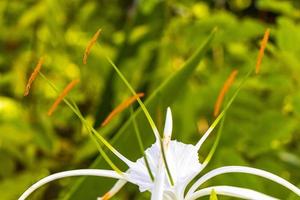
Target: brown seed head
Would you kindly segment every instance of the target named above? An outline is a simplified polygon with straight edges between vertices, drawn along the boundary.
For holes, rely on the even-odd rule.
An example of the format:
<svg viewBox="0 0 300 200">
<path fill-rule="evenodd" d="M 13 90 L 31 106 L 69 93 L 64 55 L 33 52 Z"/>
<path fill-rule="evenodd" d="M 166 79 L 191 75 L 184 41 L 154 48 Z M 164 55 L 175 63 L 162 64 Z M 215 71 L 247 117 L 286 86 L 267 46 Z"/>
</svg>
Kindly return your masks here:
<svg viewBox="0 0 300 200">
<path fill-rule="evenodd" d="M 83 58 L 83 63 L 84 65 L 87 64 L 87 60 L 88 56 L 90 53 L 91 49 L 95 43 L 96 43 L 99 36 L 101 32 L 101 29 L 98 29 L 98 30 L 91 39 L 88 43 L 85 50 Z"/>
<path fill-rule="evenodd" d="M 144 93 L 139 93 L 135 95 L 130 97 L 123 102 L 114 109 L 106 118 L 102 123 L 101 125 L 102 127 L 108 124 L 114 117 L 125 109 L 129 106 L 139 98 L 144 96 Z"/>
<path fill-rule="evenodd" d="M 51 116 L 52 114 L 55 110 L 59 104 L 70 91 L 75 85 L 79 83 L 79 79 L 74 79 L 76 80 L 71 81 L 64 89 L 53 104 L 48 111 L 48 116 Z"/>
<path fill-rule="evenodd" d="M 259 73 L 262 60 L 262 57 L 263 59 L 265 49 L 268 42 L 269 37 L 270 33 L 270 29 L 269 28 L 267 29 L 266 30 L 264 34 L 264 36 L 262 40 L 261 45 L 257 59 L 255 73 L 257 74 Z"/>
<path fill-rule="evenodd" d="M 223 101 L 225 95 L 234 81 L 236 76 L 238 72 L 237 70 L 233 70 L 230 75 L 225 82 L 220 92 L 216 102 L 215 104 L 214 111 L 214 116 L 216 117 L 219 113 L 221 105 Z"/>
<path fill-rule="evenodd" d="M 28 95 L 30 91 L 31 86 L 33 82 L 36 78 L 41 68 L 43 63 L 44 63 L 44 57 L 41 57 L 38 62 L 27 83 L 25 89 L 24 96 L 28 96 Z"/>
</svg>

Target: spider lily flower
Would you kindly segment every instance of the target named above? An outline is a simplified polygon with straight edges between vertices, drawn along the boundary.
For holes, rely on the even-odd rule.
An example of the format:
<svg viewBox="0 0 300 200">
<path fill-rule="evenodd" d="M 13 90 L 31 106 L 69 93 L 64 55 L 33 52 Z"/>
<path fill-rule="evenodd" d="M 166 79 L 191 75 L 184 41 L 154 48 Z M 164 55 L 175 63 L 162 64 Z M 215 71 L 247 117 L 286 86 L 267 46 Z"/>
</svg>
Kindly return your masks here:
<svg viewBox="0 0 300 200">
<path fill-rule="evenodd" d="M 127 172 L 123 172 L 115 169 L 114 166 L 100 147 L 100 152 L 106 160 L 115 170 L 87 169 L 71 170 L 53 174 L 40 180 L 27 189 L 20 197 L 19 200 L 24 200 L 33 192 L 40 187 L 52 181 L 63 178 L 75 176 L 93 176 L 113 178 L 118 180 L 114 186 L 102 197 L 98 198 L 100 200 L 108 200 L 113 196 L 128 182 L 138 186 L 141 192 L 147 191 L 151 193 L 151 200 L 194 200 L 211 194 L 212 192 L 221 195 L 246 199 L 253 199 L 262 200 L 260 199 L 272 200 L 276 198 L 267 195 L 250 189 L 224 185 L 220 185 L 203 188 L 203 184 L 212 178 L 222 174 L 231 173 L 241 173 L 250 174 L 266 178 L 285 187 L 293 192 L 300 197 L 300 189 L 282 178 L 269 172 L 259 169 L 243 166 L 225 166 L 210 171 L 203 175 L 197 180 L 195 179 L 207 165 L 215 149 L 219 137 L 218 136 L 211 151 L 203 163 L 199 162 L 199 157 L 198 153 L 202 145 L 214 129 L 222 119 L 221 126 L 224 120 L 224 116 L 227 110 L 230 106 L 247 78 L 249 77 L 253 70 L 250 70 L 224 108 L 199 141 L 195 144 L 186 144 L 175 140 L 171 140 L 172 132 L 172 116 L 170 107 L 167 110 L 163 138 L 162 140 L 158 131 L 146 107 L 123 75 L 110 59 L 107 58 L 120 77 L 136 98 L 148 120 L 155 136 L 156 140 L 154 144 L 144 151 L 144 156 L 140 158 L 135 162 L 129 160 L 114 148 L 94 129 L 88 125 L 76 106 L 63 97 L 65 102 L 80 119 L 91 133 L 93 140 L 94 135 L 98 139 L 121 160 L 128 166 Z M 47 80 L 41 73 L 39 74 L 46 80 Z"/>
<path fill-rule="evenodd" d="M 195 145 L 183 143 L 175 140 L 171 140 L 172 128 L 172 120 L 171 109 L 168 108 L 166 116 L 164 132 L 163 144 L 169 169 L 174 182 L 172 185 L 168 177 L 160 149 L 160 142 L 156 141 L 152 146 L 145 150 L 145 154 L 148 159 L 150 167 L 154 177 L 154 181 L 150 179 L 143 156 L 135 162 L 129 162 L 127 171 L 120 174 L 112 170 L 90 169 L 83 169 L 67 171 L 54 174 L 42 179 L 27 189 L 18 200 L 24 200 L 34 191 L 45 184 L 58 179 L 74 176 L 95 176 L 112 178 L 118 180 L 111 190 L 102 197 L 97 199 L 107 200 L 115 194 L 128 182 L 137 185 L 141 192 L 148 191 L 152 194 L 151 199 L 160 200 L 160 199 L 167 200 L 175 199 L 180 200 L 193 200 L 208 195 L 214 190 L 217 194 L 222 195 L 247 199 L 277 199 L 272 197 L 250 189 L 231 186 L 215 186 L 199 189 L 205 182 L 218 175 L 229 173 L 245 173 L 263 177 L 279 184 L 289 189 L 300 197 L 300 189 L 282 178 L 269 172 L 263 170 L 242 166 L 227 166 L 215 169 L 203 175 L 189 188 L 187 187 L 203 169 L 206 165 L 199 162 L 198 155 L 201 145 L 196 145 L 203 141 L 201 140 Z"/>
</svg>

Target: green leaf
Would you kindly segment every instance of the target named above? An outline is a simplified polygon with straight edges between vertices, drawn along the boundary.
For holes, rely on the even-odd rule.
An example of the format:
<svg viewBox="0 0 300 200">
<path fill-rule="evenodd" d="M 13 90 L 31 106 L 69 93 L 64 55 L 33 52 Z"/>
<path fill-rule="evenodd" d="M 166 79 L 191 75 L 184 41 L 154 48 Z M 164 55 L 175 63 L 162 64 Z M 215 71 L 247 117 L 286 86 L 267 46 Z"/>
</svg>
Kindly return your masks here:
<svg viewBox="0 0 300 200">
<path fill-rule="evenodd" d="M 300 39 L 299 32 L 300 34 L 299 28 L 296 23 L 295 23 L 291 20 L 288 18 L 284 17 L 280 17 L 277 21 L 278 25 L 278 30 L 276 35 L 276 39 L 278 44 L 278 46 L 281 51 L 285 51 L 291 53 L 295 53 L 297 56 L 300 51 L 300 50 L 299 46 L 295 45 L 294 44 L 300 41 Z"/>
<path fill-rule="evenodd" d="M 286 15 L 292 17 L 299 17 L 299 12 L 293 7 L 293 3 L 289 1 L 271 0 L 261 0 L 257 2 L 257 7 L 262 10 L 265 10 L 270 11 L 276 13 L 280 13 L 284 15 Z"/>
<path fill-rule="evenodd" d="M 187 61 L 182 68 L 173 74 L 154 91 L 150 97 L 146 100 L 145 104 L 152 115 L 152 117 L 157 109 L 157 104 L 162 108 L 166 108 L 176 99 L 174 98 L 178 93 L 184 89 L 185 84 L 190 76 L 196 69 L 200 61 L 208 50 L 216 32 L 215 28 L 203 44 L 201 46 Z M 69 194 L 65 196 L 64 200 L 70 199 L 74 200 L 79 199 L 89 199 L 93 200 L 101 195 L 109 189 L 109 181 L 105 182 L 96 178 L 83 177 L 74 185 Z M 139 152 L 134 147 L 137 142 L 133 141 L 133 129 L 130 118 L 122 127 L 111 141 L 119 151 L 126 155 L 135 156 L 129 159 L 135 160 L 140 157 Z M 141 109 L 139 108 L 134 115 L 140 127 L 144 144 L 148 145 L 153 142 L 154 137 L 150 127 Z M 106 166 L 101 157 L 98 157 L 92 165 L 91 168 L 102 168 Z"/>
<path fill-rule="evenodd" d="M 15 175 L 8 179 L 3 179 L 0 184 L 0 188 L 1 198 L 2 199 L 10 200 L 17 199 L 22 192 L 24 192 L 28 185 L 32 184 L 33 181 L 37 180 L 42 177 L 48 175 L 48 172 L 37 168 L 33 171 L 29 171 L 22 173 L 15 174 Z M 33 194 L 30 199 L 42 199 L 41 197 L 42 191 L 46 188 L 41 188 L 41 190 Z M 40 197 L 41 198 L 36 198 L 36 197 Z"/>
<path fill-rule="evenodd" d="M 139 6 L 143 13 L 148 14 L 151 12 L 152 12 L 152 11 L 159 2 L 160 4 L 160 1 L 158 0 L 142 0 L 139 2 Z"/>
</svg>

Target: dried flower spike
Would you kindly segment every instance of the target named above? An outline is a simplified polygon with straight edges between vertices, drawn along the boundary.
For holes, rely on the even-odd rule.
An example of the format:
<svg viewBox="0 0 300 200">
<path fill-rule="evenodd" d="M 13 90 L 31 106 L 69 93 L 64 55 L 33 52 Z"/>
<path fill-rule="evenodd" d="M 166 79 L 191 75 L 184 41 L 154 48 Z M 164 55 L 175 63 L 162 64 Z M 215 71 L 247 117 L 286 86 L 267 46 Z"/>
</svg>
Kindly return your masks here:
<svg viewBox="0 0 300 200">
<path fill-rule="evenodd" d="M 83 63 L 84 65 L 87 64 L 87 60 L 88 56 L 90 53 L 90 51 L 93 46 L 96 42 L 101 32 L 101 29 L 99 29 L 94 35 L 92 38 L 89 42 L 85 50 L 83 58 Z"/>
<path fill-rule="evenodd" d="M 108 124 L 113 118 L 115 116 L 121 112 L 129 106 L 135 101 L 136 101 L 138 97 L 139 98 L 144 96 L 144 93 L 139 93 L 127 99 L 114 109 L 106 118 L 102 123 L 101 125 L 102 127 Z"/>
<path fill-rule="evenodd" d="M 221 105 L 223 101 L 225 95 L 235 79 L 236 76 L 238 72 L 239 71 L 235 70 L 233 71 L 232 71 L 230 75 L 224 84 L 220 92 L 215 105 L 214 110 L 214 116 L 216 117 L 219 113 Z"/>
<path fill-rule="evenodd" d="M 41 57 L 38 62 L 38 63 L 34 69 L 34 70 L 31 75 L 26 85 L 25 92 L 24 91 L 24 96 L 28 96 L 28 95 L 30 91 L 31 86 L 33 82 L 36 78 L 41 68 L 43 63 L 44 63 L 44 57 Z"/>
<path fill-rule="evenodd" d="M 48 116 L 51 116 L 52 114 L 55 110 L 59 104 L 63 99 L 75 85 L 79 83 L 79 79 L 74 79 L 76 80 L 71 81 L 65 88 L 63 91 L 58 97 L 51 107 L 48 112 Z"/>
<path fill-rule="evenodd" d="M 266 30 L 264 34 L 263 40 L 262 40 L 260 49 L 257 60 L 255 73 L 258 74 L 260 70 L 260 66 L 262 61 L 263 55 L 264 57 L 264 53 L 269 37 L 270 33 L 270 29 L 269 28 L 267 29 Z"/>
</svg>

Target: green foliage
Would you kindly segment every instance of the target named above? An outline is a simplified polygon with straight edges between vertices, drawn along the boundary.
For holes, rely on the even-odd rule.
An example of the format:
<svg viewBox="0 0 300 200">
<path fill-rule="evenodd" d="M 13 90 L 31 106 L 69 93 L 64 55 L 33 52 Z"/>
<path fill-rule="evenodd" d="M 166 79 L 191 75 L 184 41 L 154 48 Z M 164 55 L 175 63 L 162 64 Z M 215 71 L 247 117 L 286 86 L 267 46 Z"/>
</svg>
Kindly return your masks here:
<svg viewBox="0 0 300 200">
<path fill-rule="evenodd" d="M 266 27 L 271 27 L 270 42 L 267 47 L 260 74 L 250 78 L 227 113 L 219 145 L 208 167 L 213 168 L 226 165 L 248 165 L 265 169 L 286 178 L 296 185 L 300 183 L 300 128 L 298 124 L 300 117 L 300 56 L 300 23 L 300 1 L 261 0 L 199 1 L 194 0 L 178 1 L 163 0 L 139 1 L 127 0 L 103 1 L 74 1 L 40 0 L 15 1 L 3 0 L 0 3 L 0 52 L 0 191 L 2 199 L 15 199 L 32 183 L 40 178 L 52 173 L 65 170 L 91 167 L 96 168 L 109 168 L 98 154 L 97 148 L 90 139 L 88 133 L 67 106 L 61 104 L 51 118 L 46 113 L 56 97 L 56 93 L 39 77 L 35 80 L 29 97 L 23 98 L 25 84 L 39 57 L 45 55 L 46 61 L 42 68 L 43 73 L 61 90 L 74 78 L 80 78 L 81 82 L 70 94 L 88 121 L 121 152 L 131 160 L 135 160 L 141 156 L 128 110 L 117 116 L 105 127 L 100 128 L 101 122 L 114 108 L 131 94 L 106 60 L 104 55 L 109 55 L 137 91 L 145 93 L 144 101 L 161 132 L 167 106 L 171 106 L 174 117 L 173 137 L 186 143 L 196 143 L 200 137 L 197 124 L 210 124 L 213 120 L 213 107 L 223 82 L 233 69 L 239 69 L 238 82 L 250 68 L 254 68 L 260 40 Z M 102 195 L 109 189 L 113 182 L 103 178 L 67 178 L 47 185 L 33 195 L 33 199 L 89 199 L 93 200 Z M 209 184 L 246 186 L 284 199 L 290 194 L 284 188 L 255 177 L 244 175 L 225 175 L 213 179 Z M 135 116 L 146 148 L 155 140 L 146 119 L 140 109 L 136 109 Z M 136 186 L 127 186 L 117 195 L 116 199 L 149 199 L 149 193 L 140 194 Z M 82 64 L 83 52 L 89 40 L 100 27 L 102 32 L 97 44 L 92 49 L 86 66 Z M 205 51 L 199 50 L 197 56 L 189 59 L 206 39 L 214 27 L 218 27 L 218 31 L 212 43 L 206 47 Z M 200 161 L 204 160 L 210 149 L 216 136 L 216 131 L 200 151 Z M 122 163 L 109 154 L 122 170 L 126 170 Z M 291 194 L 289 199 L 298 199 Z"/>
</svg>

